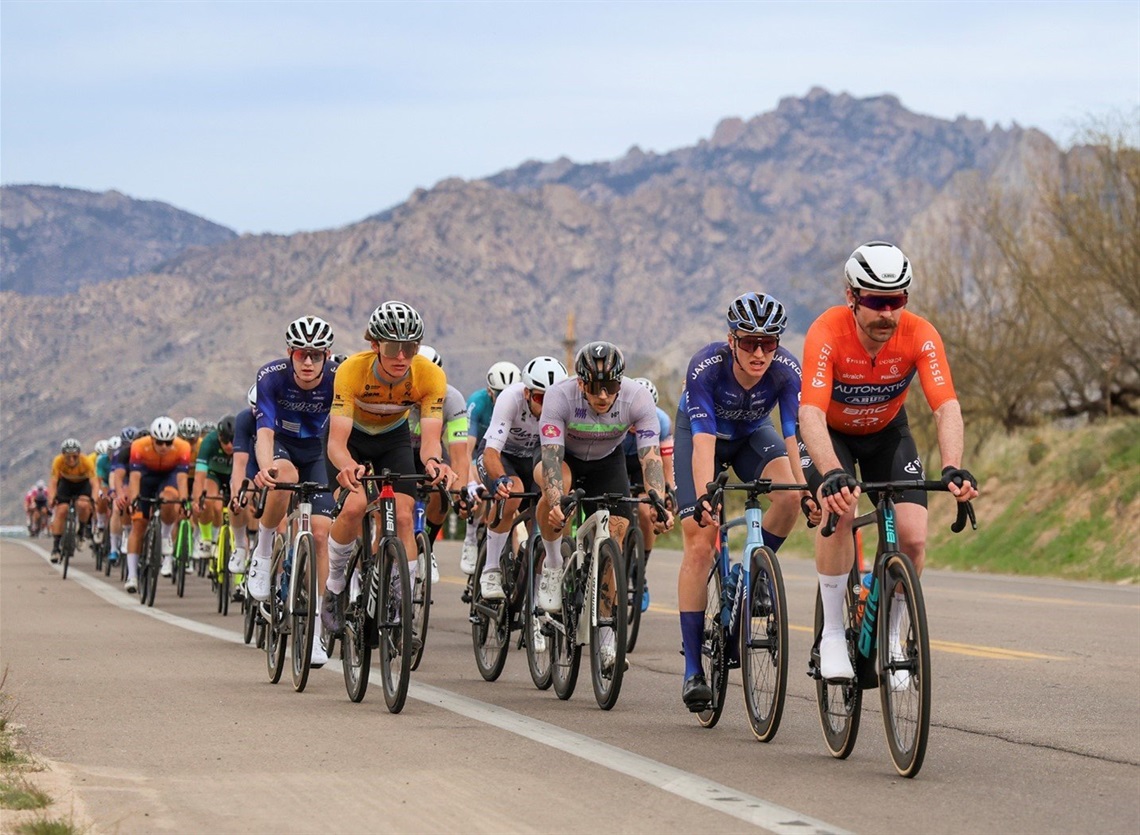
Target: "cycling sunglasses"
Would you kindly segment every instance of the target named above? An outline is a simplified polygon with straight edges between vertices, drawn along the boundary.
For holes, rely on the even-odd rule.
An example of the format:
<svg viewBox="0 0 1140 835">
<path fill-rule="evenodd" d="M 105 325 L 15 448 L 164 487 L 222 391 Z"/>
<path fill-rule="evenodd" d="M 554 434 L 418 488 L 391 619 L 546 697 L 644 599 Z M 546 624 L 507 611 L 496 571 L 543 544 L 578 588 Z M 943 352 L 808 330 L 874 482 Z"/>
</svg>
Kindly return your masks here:
<svg viewBox="0 0 1140 835">
<path fill-rule="evenodd" d="M 904 293 L 902 294 L 888 295 L 866 295 L 856 294 L 857 303 L 870 309 L 881 312 L 889 309 L 894 310 L 898 310 L 906 307 L 908 300 L 908 295 Z"/>
<path fill-rule="evenodd" d="M 609 395 L 613 396 L 619 392 L 621 385 L 621 379 L 613 380 L 595 381 L 585 384 L 587 393 L 594 396 L 598 396 L 604 392 Z"/>
<path fill-rule="evenodd" d="M 775 336 L 736 336 L 735 339 L 738 347 L 746 353 L 751 354 L 755 353 L 758 349 L 762 349 L 765 354 L 769 354 L 775 352 L 779 346 L 780 342 L 779 338 Z"/>
<path fill-rule="evenodd" d="M 166 441 L 155 439 L 154 442 L 155 446 L 159 446 L 168 447 L 173 446 L 174 440 Z"/>
<path fill-rule="evenodd" d="M 326 356 L 325 352 L 321 350 L 309 349 L 294 349 L 293 354 L 294 358 L 303 361 L 308 360 L 315 364 L 323 362 Z"/>
<path fill-rule="evenodd" d="M 409 358 L 413 357 L 418 353 L 420 345 L 419 341 L 379 341 L 379 352 L 381 356 L 388 358 L 396 358 L 402 354 L 405 358 Z"/>
<path fill-rule="evenodd" d="M 540 390 L 531 390 L 530 397 L 532 402 L 536 403 L 540 405 L 543 403 L 545 392 Z"/>
</svg>

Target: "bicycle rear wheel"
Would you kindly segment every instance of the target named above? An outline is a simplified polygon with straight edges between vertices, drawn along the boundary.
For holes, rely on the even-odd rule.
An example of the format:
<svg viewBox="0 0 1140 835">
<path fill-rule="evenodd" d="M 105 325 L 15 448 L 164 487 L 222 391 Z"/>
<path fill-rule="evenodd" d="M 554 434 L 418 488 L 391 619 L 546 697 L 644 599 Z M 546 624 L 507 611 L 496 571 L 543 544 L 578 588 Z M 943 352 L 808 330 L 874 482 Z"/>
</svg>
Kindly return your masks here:
<svg viewBox="0 0 1140 835">
<path fill-rule="evenodd" d="M 286 616 L 279 576 L 284 560 L 284 553 L 287 546 L 283 537 L 279 534 L 274 537 L 269 599 L 266 604 L 268 611 L 268 621 L 265 632 L 265 644 L 267 671 L 271 683 L 278 683 L 283 671 L 288 642 L 285 632 Z"/>
<path fill-rule="evenodd" d="M 413 646 L 411 670 L 417 670 L 423 655 L 430 616 L 432 585 L 431 567 L 432 563 L 432 546 L 424 532 L 416 534 L 417 554 L 417 571 L 412 595 L 413 625 Z"/>
<path fill-rule="evenodd" d="M 719 722 L 726 699 L 728 682 L 728 649 L 726 629 L 723 624 L 724 610 L 721 573 L 716 559 L 714 559 L 707 585 L 701 652 L 702 671 L 714 697 L 709 709 L 695 713 L 699 722 L 704 728 L 712 728 Z"/>
<path fill-rule="evenodd" d="M 317 583 L 317 570 L 315 558 L 315 544 L 311 533 L 303 532 L 298 539 L 293 559 L 290 583 L 290 595 L 289 616 L 291 620 L 290 641 L 291 645 L 292 681 L 296 693 L 305 690 L 310 669 L 316 619 Z"/>
<path fill-rule="evenodd" d="M 823 612 L 821 596 L 817 587 L 815 614 L 815 642 L 812 649 L 811 664 L 815 679 L 818 712 L 825 741 L 831 756 L 841 759 L 847 758 L 854 748 L 860 724 L 862 693 L 857 680 L 838 683 L 830 683 L 819 677 L 819 642 L 823 627 Z M 852 587 L 858 575 L 853 567 L 849 580 L 843 608 L 843 616 L 849 647 L 852 652 L 852 667 L 856 669 L 853 648 L 858 626 L 855 620 L 855 598 Z"/>
<path fill-rule="evenodd" d="M 505 665 L 510 638 L 509 611 L 506 601 L 488 601 L 483 597 L 479 580 L 486 564 L 486 540 L 480 544 L 472 588 L 469 616 L 475 660 L 481 676 L 487 681 L 494 681 L 500 676 Z"/>
<path fill-rule="evenodd" d="M 591 633 L 590 650 L 592 682 L 596 701 L 603 710 L 612 710 L 619 697 L 626 665 L 628 608 L 626 597 L 628 587 L 623 556 L 615 540 L 611 538 L 603 541 L 599 547 L 597 573 L 599 586 L 595 597 L 597 608 L 591 618 Z M 612 663 L 609 657 L 611 649 L 613 654 Z"/>
<path fill-rule="evenodd" d="M 384 539 L 380 562 L 380 592 L 377 610 L 378 618 L 380 669 L 385 701 L 390 712 L 399 713 L 404 706 L 410 677 L 412 630 L 412 610 L 407 555 L 402 543 L 395 536 Z"/>
<path fill-rule="evenodd" d="M 641 604 L 646 581 L 645 576 L 646 565 L 644 539 L 638 523 L 634 522 L 629 528 L 625 540 L 624 554 L 627 578 L 627 590 L 628 603 L 626 652 L 631 653 L 635 648 L 639 632 L 642 611 Z"/>
<path fill-rule="evenodd" d="M 740 636 L 740 655 L 746 710 L 751 728 L 757 739 L 764 742 L 770 741 L 778 730 L 786 697 L 788 629 L 785 591 L 780 566 L 774 554 L 766 547 L 753 549 L 750 566 L 751 586 L 743 602 Z"/>
<path fill-rule="evenodd" d="M 880 695 L 888 746 L 897 772 L 904 777 L 913 778 L 922 766 L 928 741 L 931 706 L 930 650 L 924 601 L 917 573 L 910 559 L 902 553 L 892 553 L 883 557 L 883 591 L 878 628 L 878 644 L 882 659 Z"/>
<path fill-rule="evenodd" d="M 545 557 L 545 552 L 541 540 L 537 535 L 530 539 L 528 551 L 528 568 L 525 575 L 524 604 L 524 637 L 529 671 L 534 685 L 541 690 L 547 690 L 552 684 L 552 661 L 551 642 L 552 636 L 541 631 L 542 627 L 535 614 L 538 582 Z"/>
</svg>

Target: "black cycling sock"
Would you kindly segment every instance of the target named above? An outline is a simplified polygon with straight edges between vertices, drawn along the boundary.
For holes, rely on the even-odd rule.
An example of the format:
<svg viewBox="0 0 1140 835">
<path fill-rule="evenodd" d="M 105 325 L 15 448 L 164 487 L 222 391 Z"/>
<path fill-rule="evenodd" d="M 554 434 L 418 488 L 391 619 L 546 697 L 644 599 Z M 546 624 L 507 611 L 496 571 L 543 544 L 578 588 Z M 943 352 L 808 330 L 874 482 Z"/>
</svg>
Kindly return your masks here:
<svg viewBox="0 0 1140 835">
<path fill-rule="evenodd" d="M 432 543 L 436 542 L 436 538 L 443 525 L 442 523 L 434 523 L 426 520 L 425 525 L 425 531 L 428 541 Z"/>
<path fill-rule="evenodd" d="M 60 551 L 60 544 L 61 536 L 53 536 L 53 551 Z"/>
<path fill-rule="evenodd" d="M 646 564 L 648 563 L 651 553 L 651 549 L 647 549 L 644 555 Z"/>
</svg>

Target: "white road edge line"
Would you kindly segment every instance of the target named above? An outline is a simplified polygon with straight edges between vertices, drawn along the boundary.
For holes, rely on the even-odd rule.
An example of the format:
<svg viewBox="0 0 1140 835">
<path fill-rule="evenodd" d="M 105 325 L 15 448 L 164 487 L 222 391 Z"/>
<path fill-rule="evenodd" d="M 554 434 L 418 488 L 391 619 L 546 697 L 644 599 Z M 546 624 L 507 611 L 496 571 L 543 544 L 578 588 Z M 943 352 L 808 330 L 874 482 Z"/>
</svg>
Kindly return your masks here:
<svg viewBox="0 0 1140 835">
<path fill-rule="evenodd" d="M 414 682 L 409 685 L 409 697 L 492 726 L 626 775 L 685 799 L 780 835 L 851 835 L 848 831 L 719 783 L 543 721 L 433 686 Z M 133 611 L 185 630 L 244 646 L 241 634 L 171 614 L 162 610 L 139 605 L 136 596 L 78 570 L 67 577 L 110 603 L 126 611 Z M 50 554 L 34 542 L 21 542 L 50 564 Z M 326 667 L 341 670 L 339 661 L 331 660 Z M 60 565 L 51 565 L 59 573 L 63 573 Z"/>
</svg>

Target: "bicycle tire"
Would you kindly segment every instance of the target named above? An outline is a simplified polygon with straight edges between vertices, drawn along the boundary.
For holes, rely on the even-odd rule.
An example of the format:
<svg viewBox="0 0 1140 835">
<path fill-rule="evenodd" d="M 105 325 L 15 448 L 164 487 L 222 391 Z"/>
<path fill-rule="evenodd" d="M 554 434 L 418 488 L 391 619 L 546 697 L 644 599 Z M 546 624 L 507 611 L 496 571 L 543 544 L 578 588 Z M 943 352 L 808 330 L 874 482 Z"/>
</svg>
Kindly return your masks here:
<svg viewBox="0 0 1140 835">
<path fill-rule="evenodd" d="M 540 537 L 534 535 L 529 542 L 527 570 L 525 577 L 524 604 L 524 636 L 529 672 L 535 687 L 540 690 L 550 689 L 552 682 L 552 655 L 550 646 L 551 636 L 543 632 L 544 646 L 541 652 L 535 645 L 534 636 L 540 628 L 535 614 L 538 580 L 541 574 L 541 567 L 545 557 L 545 551 Z"/>
<path fill-rule="evenodd" d="M 642 613 L 641 604 L 646 582 L 646 563 L 644 541 L 639 525 L 635 522 L 631 525 L 626 537 L 624 550 L 628 592 L 628 607 L 626 653 L 633 653 L 638 637 Z"/>
<path fill-rule="evenodd" d="M 190 556 L 192 548 L 192 534 L 191 523 L 186 519 L 182 519 L 178 524 L 177 532 L 175 540 L 174 571 L 178 598 L 184 597 L 185 589 L 185 582 L 187 570 L 190 566 Z"/>
<path fill-rule="evenodd" d="M 857 680 L 841 683 L 830 683 L 817 676 L 815 680 L 817 706 L 825 743 L 831 755 L 838 759 L 846 759 L 854 749 L 860 725 L 862 698 L 862 691 Z M 850 650 L 857 634 L 855 619 L 855 597 L 852 586 L 858 576 L 854 567 L 849 577 L 843 616 Z M 823 627 L 823 612 L 821 596 L 817 587 L 815 611 L 815 641 L 812 651 L 812 663 L 816 677 L 819 669 L 819 642 Z M 851 666 L 855 667 L 854 656 Z"/>
<path fill-rule="evenodd" d="M 155 600 L 160 572 L 162 557 L 162 540 L 161 527 L 157 520 L 153 520 L 153 524 L 148 526 L 146 547 L 148 555 L 147 562 L 147 580 L 144 588 L 145 602 L 148 607 L 153 607 Z M 155 506 L 152 510 L 152 517 L 159 512 Z"/>
<path fill-rule="evenodd" d="M 432 586 L 431 568 L 432 564 L 432 551 L 431 544 L 424 532 L 416 533 L 417 555 L 417 573 L 412 597 L 413 619 L 413 648 L 411 670 L 416 670 L 422 660 L 430 617 Z"/>
<path fill-rule="evenodd" d="M 774 554 L 768 547 L 754 548 L 750 556 L 751 586 L 743 602 L 742 618 L 748 617 L 748 628 L 739 629 L 741 667 L 746 711 L 751 729 L 758 741 L 767 742 L 774 738 L 779 728 L 786 699 L 788 659 L 788 625 L 786 595 L 780 565 Z"/>
<path fill-rule="evenodd" d="M 878 628 L 878 644 L 882 658 L 881 666 L 880 697 L 888 745 L 893 763 L 900 777 L 914 778 L 922 767 L 928 742 L 931 710 L 931 680 L 929 638 L 924 600 L 916 569 L 905 554 L 896 552 L 884 555 L 882 562 L 883 591 Z M 890 638 L 892 619 L 897 619 L 900 639 L 897 647 Z M 902 601 L 896 597 L 901 591 Z"/>
<path fill-rule="evenodd" d="M 505 600 L 496 602 L 486 601 L 483 597 L 479 580 L 485 567 L 487 546 L 485 539 L 479 546 L 469 609 L 474 655 L 477 667 L 484 680 L 495 681 L 501 674 L 506 662 L 510 639 L 509 610 Z M 498 613 L 493 617 L 487 614 L 485 609 L 494 609 Z"/>
<path fill-rule="evenodd" d="M 95 569 L 97 573 L 101 571 L 103 567 L 104 558 L 103 543 L 105 543 L 108 533 L 104 530 L 102 533 L 101 541 L 93 541 L 92 546 L 93 555 L 95 560 Z"/>
<path fill-rule="evenodd" d="M 346 689 L 351 701 L 358 703 L 362 700 L 368 688 L 374 639 L 376 632 L 375 618 L 369 617 L 367 599 L 372 582 L 375 559 L 366 549 L 371 547 L 372 537 L 372 525 L 366 515 L 363 525 L 362 534 L 355 544 L 346 569 L 347 596 L 341 655 L 343 672 Z M 356 583 L 352 582 L 354 577 L 363 578 Z"/>
<path fill-rule="evenodd" d="M 228 616 L 229 605 L 232 586 L 228 564 L 233 551 L 232 532 L 224 518 L 218 532 L 218 537 L 213 558 L 212 574 L 216 581 L 218 600 L 218 612 L 224 616 Z"/>
<path fill-rule="evenodd" d="M 702 671 L 713 695 L 710 707 L 695 714 L 700 726 L 711 729 L 716 726 L 722 714 L 727 695 L 728 681 L 728 638 L 722 621 L 724 607 L 722 578 L 718 562 L 714 559 L 706 586 L 706 607 L 704 613 L 700 653 Z"/>
<path fill-rule="evenodd" d="M 289 605 L 288 612 L 291 622 L 290 637 L 293 686 L 296 692 L 304 692 L 310 670 L 316 621 L 317 585 L 317 572 L 314 540 L 311 533 L 302 532 L 298 538 L 292 562 L 292 576 L 290 580 Z"/>
<path fill-rule="evenodd" d="M 592 614 L 590 627 L 591 633 L 590 649 L 592 682 L 596 700 L 600 709 L 609 710 L 615 706 L 620 695 L 626 665 L 628 604 L 625 599 L 628 589 L 624 558 L 616 541 L 610 537 L 599 545 L 597 573 L 599 587 L 594 597 L 598 610 Z M 609 670 L 604 669 L 603 647 L 612 640 L 614 649 L 614 664 Z M 609 616 L 603 618 L 606 600 L 611 600 Z"/>
<path fill-rule="evenodd" d="M 265 633 L 265 644 L 267 671 L 271 684 L 277 684 L 280 680 L 283 671 L 288 642 L 284 629 L 286 612 L 281 596 L 278 575 L 282 568 L 287 545 L 282 535 L 276 534 L 273 543 L 273 555 L 271 563 L 270 592 L 267 602 L 269 616 Z"/>
<path fill-rule="evenodd" d="M 67 578 L 70 560 L 74 553 L 77 545 L 78 527 L 77 512 L 74 498 L 69 504 L 63 532 L 61 539 L 62 580 Z"/>
<path fill-rule="evenodd" d="M 252 603 L 251 599 L 247 593 L 242 597 L 241 609 L 243 617 L 243 640 L 246 645 L 250 644 L 253 639 L 256 623 L 256 608 Z"/>
<path fill-rule="evenodd" d="M 406 551 L 401 541 L 395 537 L 389 537 L 384 541 L 380 562 L 380 593 L 377 611 L 381 681 L 386 705 L 391 713 L 399 713 L 405 704 L 410 677 L 412 629 L 410 580 Z M 392 577 L 398 582 L 399 596 L 394 595 Z"/>
<path fill-rule="evenodd" d="M 568 540 L 563 538 L 561 547 L 564 570 L 563 578 L 562 613 L 555 616 L 562 624 L 562 629 L 555 628 L 553 637 L 552 658 L 552 683 L 555 693 L 560 700 L 568 700 L 574 692 L 579 674 L 581 658 L 581 645 L 576 638 L 579 617 L 572 604 L 573 594 L 567 594 L 568 585 L 571 591 L 576 580 L 574 567 L 571 562 L 572 548 Z"/>
</svg>

